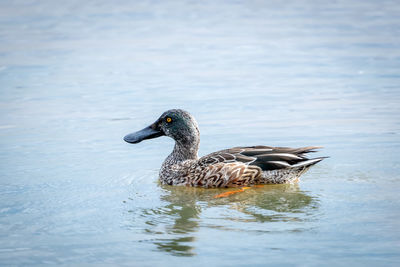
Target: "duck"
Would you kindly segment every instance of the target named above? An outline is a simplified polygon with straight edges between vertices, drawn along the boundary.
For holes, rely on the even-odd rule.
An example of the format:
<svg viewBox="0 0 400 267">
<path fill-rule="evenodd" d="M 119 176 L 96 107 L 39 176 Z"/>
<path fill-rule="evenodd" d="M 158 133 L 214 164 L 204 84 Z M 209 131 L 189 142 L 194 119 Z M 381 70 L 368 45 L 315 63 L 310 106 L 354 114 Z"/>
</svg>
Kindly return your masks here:
<svg viewBox="0 0 400 267">
<path fill-rule="evenodd" d="M 243 147 L 235 147 L 214 152 L 199 158 L 198 153 L 200 141 L 200 133 L 197 121 L 189 112 L 181 109 L 171 109 L 166 111 L 151 125 L 139 131 L 127 135 L 122 139 L 129 143 L 136 144 L 144 140 L 165 136 L 174 139 L 175 144 L 172 152 L 163 162 L 159 172 L 160 183 L 166 185 L 214 188 L 240 187 L 267 184 L 278 184 L 295 183 L 299 181 L 299 177 L 303 174 L 312 166 L 321 161 L 326 157 L 309 158 L 305 155 L 323 147 L 311 146 L 297 148 L 264 146 L 263 145 Z"/>
</svg>

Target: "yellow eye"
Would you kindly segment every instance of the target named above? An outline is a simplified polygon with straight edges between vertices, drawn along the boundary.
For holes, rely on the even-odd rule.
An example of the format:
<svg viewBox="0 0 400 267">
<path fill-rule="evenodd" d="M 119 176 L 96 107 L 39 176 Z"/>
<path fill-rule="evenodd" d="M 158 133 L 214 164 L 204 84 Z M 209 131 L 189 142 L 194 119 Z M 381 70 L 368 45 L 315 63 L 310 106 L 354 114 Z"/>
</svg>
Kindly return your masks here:
<svg viewBox="0 0 400 267">
<path fill-rule="evenodd" d="M 167 116 L 166 121 L 168 123 L 172 122 L 172 120 L 169 116 L 168 118 Z"/>
</svg>

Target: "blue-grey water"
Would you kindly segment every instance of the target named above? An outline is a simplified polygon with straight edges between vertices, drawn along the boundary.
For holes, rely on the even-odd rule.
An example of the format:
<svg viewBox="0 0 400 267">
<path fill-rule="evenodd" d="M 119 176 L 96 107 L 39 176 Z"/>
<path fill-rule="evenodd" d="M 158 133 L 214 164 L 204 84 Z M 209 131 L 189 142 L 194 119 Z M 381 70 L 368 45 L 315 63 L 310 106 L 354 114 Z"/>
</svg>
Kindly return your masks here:
<svg viewBox="0 0 400 267">
<path fill-rule="evenodd" d="M 398 1 L 305 1 L 100 1 L 2 0 L 0 4 L 0 265 L 48 265 L 205 266 L 299 265 L 304 266 L 400 266 L 400 5 Z M 124 135 L 149 125 L 164 111 L 171 108 L 184 108 L 197 118 L 202 135 L 200 155 L 235 146 L 256 145 L 292 146 L 323 145 L 325 149 L 314 155 L 331 157 L 312 168 L 297 185 L 279 185 L 254 188 L 223 198 L 213 198 L 227 189 L 202 189 L 162 186 L 157 181 L 158 169 L 173 147 L 173 140 L 164 137 L 132 145 L 122 141 Z"/>
</svg>

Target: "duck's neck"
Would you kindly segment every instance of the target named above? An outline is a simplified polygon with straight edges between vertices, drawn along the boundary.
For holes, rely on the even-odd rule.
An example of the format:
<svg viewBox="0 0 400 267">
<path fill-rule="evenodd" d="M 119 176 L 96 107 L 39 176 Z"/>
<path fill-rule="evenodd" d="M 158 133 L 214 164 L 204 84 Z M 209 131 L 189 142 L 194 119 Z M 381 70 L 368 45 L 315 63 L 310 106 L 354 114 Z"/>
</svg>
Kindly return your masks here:
<svg viewBox="0 0 400 267">
<path fill-rule="evenodd" d="M 182 163 L 188 160 L 198 160 L 198 152 L 199 142 L 195 143 L 190 146 L 186 146 L 176 142 L 173 150 L 171 154 L 167 157 L 162 165 L 159 175 L 160 175 L 160 179 L 162 183 L 171 185 L 175 182 L 173 180 L 183 176 L 182 170 L 184 170 Z"/>
<path fill-rule="evenodd" d="M 171 163 L 173 164 L 187 160 L 196 160 L 198 159 L 198 155 L 199 141 L 191 142 L 190 144 L 186 143 L 181 143 L 177 141 L 176 140 L 174 148 L 172 152 L 168 157 L 167 160 Z"/>
</svg>

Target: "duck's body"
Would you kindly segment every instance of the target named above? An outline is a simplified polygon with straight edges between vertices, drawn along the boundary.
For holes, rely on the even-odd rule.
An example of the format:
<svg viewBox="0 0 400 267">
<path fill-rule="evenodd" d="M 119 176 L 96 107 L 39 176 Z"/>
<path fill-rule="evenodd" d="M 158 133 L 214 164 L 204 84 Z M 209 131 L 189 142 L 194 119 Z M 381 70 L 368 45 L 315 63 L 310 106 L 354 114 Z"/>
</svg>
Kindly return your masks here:
<svg viewBox="0 0 400 267">
<path fill-rule="evenodd" d="M 200 139 L 197 123 L 193 117 L 186 111 L 175 109 L 166 112 L 152 125 L 138 132 L 125 136 L 124 140 L 131 143 L 137 143 L 143 140 L 166 135 L 172 137 L 176 142 L 173 152 L 166 158 L 160 170 L 160 183 L 171 185 L 180 185 L 209 188 L 214 187 L 234 187 L 258 184 L 276 184 L 291 183 L 297 181 L 299 177 L 313 165 L 324 159 L 322 158 L 307 159 L 304 154 L 314 151 L 317 147 L 292 148 L 261 146 L 239 147 L 223 150 L 198 158 L 198 150 Z"/>
<path fill-rule="evenodd" d="M 163 184 L 174 185 L 184 185 L 198 187 L 230 187 L 245 186 L 257 184 L 277 184 L 290 183 L 295 181 L 310 167 L 314 164 L 322 160 L 324 158 L 318 158 L 310 160 L 304 157 L 305 153 L 312 152 L 316 147 L 309 147 L 294 149 L 263 146 L 258 146 L 254 147 L 237 147 L 220 151 L 204 156 L 199 159 L 177 160 L 172 156 L 168 157 L 164 162 L 160 170 L 160 180 Z"/>
</svg>

